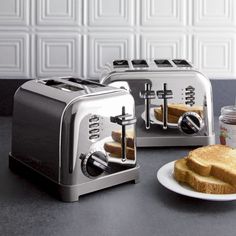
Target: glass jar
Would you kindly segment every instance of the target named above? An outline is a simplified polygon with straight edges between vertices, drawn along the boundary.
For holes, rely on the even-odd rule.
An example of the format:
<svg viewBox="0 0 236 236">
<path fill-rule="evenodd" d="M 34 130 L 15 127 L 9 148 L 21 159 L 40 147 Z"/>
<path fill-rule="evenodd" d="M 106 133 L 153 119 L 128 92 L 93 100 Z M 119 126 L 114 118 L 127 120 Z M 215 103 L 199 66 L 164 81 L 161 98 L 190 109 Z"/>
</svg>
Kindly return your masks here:
<svg viewBox="0 0 236 236">
<path fill-rule="evenodd" d="M 219 135 L 220 141 L 220 142 L 222 145 L 226 145 L 232 147 L 232 148 L 236 148 L 236 105 L 231 105 L 233 106 L 225 106 L 221 108 L 221 114 L 219 118 L 220 136 Z"/>
</svg>

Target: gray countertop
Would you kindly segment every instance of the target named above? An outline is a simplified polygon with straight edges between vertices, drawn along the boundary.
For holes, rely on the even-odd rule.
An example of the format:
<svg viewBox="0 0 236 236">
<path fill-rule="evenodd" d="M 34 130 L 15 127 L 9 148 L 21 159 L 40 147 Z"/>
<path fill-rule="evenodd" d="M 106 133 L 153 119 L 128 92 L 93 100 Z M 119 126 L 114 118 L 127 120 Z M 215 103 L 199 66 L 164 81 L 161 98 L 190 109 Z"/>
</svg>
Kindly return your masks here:
<svg viewBox="0 0 236 236">
<path fill-rule="evenodd" d="M 236 234 L 236 202 L 211 202 L 185 197 L 174 193 L 166 189 L 159 184 L 156 178 L 156 173 L 159 168 L 166 163 L 185 156 L 192 148 L 147 148 L 138 150 L 138 158 L 141 166 L 140 171 L 141 181 L 137 184 L 130 183 L 100 191 L 80 197 L 80 202 L 72 203 L 64 203 L 57 200 L 25 178 L 11 172 L 8 168 L 8 154 L 10 147 L 11 119 L 6 117 L 0 117 L 0 235 L 74 235 L 91 236 L 142 235 L 164 235 L 173 236 L 184 235 L 199 236 L 218 235 L 231 236 Z"/>
</svg>

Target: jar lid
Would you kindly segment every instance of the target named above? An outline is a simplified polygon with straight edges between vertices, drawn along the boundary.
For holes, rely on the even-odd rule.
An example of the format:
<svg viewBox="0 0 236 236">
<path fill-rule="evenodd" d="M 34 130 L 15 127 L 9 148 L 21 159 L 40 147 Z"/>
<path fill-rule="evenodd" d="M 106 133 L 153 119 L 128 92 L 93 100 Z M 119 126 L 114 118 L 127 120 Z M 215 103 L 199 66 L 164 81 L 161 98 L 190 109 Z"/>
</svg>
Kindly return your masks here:
<svg viewBox="0 0 236 236">
<path fill-rule="evenodd" d="M 221 114 L 224 115 L 235 117 L 236 117 L 236 105 L 232 105 L 228 106 L 225 106 L 221 108 Z"/>
</svg>

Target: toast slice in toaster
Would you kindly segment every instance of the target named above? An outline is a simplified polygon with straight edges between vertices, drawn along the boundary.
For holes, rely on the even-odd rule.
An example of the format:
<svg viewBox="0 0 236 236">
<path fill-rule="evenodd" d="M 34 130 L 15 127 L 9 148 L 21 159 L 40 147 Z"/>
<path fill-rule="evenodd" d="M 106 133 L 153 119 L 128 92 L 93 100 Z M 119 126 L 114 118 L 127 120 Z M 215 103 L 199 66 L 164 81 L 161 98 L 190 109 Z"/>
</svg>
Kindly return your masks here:
<svg viewBox="0 0 236 236">
<path fill-rule="evenodd" d="M 187 162 L 186 158 L 182 158 L 184 159 L 177 160 L 175 163 L 174 168 L 174 178 L 179 182 L 185 183 L 197 191 L 205 193 L 216 194 L 225 194 L 236 193 L 236 187 L 233 186 L 221 180 L 211 176 L 208 177 L 199 175 L 187 167 L 186 162 Z"/>
<path fill-rule="evenodd" d="M 112 157 L 114 157 L 121 158 L 122 152 L 122 148 L 120 143 L 116 142 L 108 142 L 104 144 L 104 148 L 106 152 L 109 152 Z M 127 147 L 126 146 L 126 151 L 127 159 L 134 160 L 135 158 L 135 152 L 133 148 Z"/>
<path fill-rule="evenodd" d="M 212 176 L 230 184 L 236 186 L 236 150 L 224 145 L 216 144 L 218 145 L 212 145 L 204 147 L 198 148 L 190 152 L 187 159 L 186 158 L 186 163 L 189 169 L 202 176 Z"/>
<path fill-rule="evenodd" d="M 154 115 L 157 120 L 162 121 L 163 121 L 163 112 L 161 108 L 159 107 L 157 108 L 155 108 L 154 111 Z M 168 122 L 171 123 L 178 123 L 179 117 L 174 115 L 168 114 Z"/>
<path fill-rule="evenodd" d="M 185 104 L 180 103 L 178 104 L 168 104 L 168 112 L 171 116 L 172 115 L 179 117 L 181 116 L 186 112 L 195 112 L 201 116 L 202 118 L 203 114 L 203 108 L 204 107 L 195 105 L 193 106 L 189 106 Z M 163 109 L 163 106 L 160 107 Z"/>
<path fill-rule="evenodd" d="M 127 146 L 133 148 L 134 146 L 134 131 L 130 129 L 131 130 L 126 130 L 126 138 Z M 116 142 L 121 143 L 121 139 L 122 133 L 121 135 L 121 130 L 117 130 L 119 131 L 112 131 L 112 135 L 111 135 L 113 140 Z"/>
</svg>

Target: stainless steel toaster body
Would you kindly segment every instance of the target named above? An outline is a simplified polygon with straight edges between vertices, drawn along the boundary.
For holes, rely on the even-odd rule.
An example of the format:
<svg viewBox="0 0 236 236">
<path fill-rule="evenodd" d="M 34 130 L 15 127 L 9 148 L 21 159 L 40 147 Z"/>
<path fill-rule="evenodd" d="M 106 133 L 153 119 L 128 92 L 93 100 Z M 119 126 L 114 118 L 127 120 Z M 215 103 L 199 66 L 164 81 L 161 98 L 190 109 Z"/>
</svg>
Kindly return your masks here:
<svg viewBox="0 0 236 236">
<path fill-rule="evenodd" d="M 14 99 L 13 127 L 12 136 L 12 150 L 10 156 L 10 163 L 15 162 L 22 164 L 32 169 L 56 184 L 61 199 L 67 201 L 77 201 L 79 196 L 83 194 L 132 180 L 137 180 L 138 176 L 138 167 L 136 161 L 136 149 L 134 144 L 134 158 L 131 160 L 119 158 L 114 158 L 104 150 L 104 144 L 111 141 L 111 132 L 122 129 L 119 123 L 111 122 L 114 117 L 119 118 L 123 111 L 131 117 L 130 120 L 134 119 L 134 101 L 132 96 L 126 91 L 101 85 L 93 82 L 81 80 L 77 78 L 52 78 L 54 79 L 34 80 L 27 82 L 20 87 L 16 93 Z M 124 128 L 133 131 L 135 140 L 135 126 L 132 122 Z M 93 156 L 92 160 L 96 166 L 87 166 L 90 161 Z M 109 172 L 105 171 L 107 167 Z"/>
<path fill-rule="evenodd" d="M 185 60 L 118 60 L 105 66 L 101 76 L 100 83 L 126 89 L 134 96 L 136 106 L 137 126 L 137 146 L 194 146 L 211 144 L 215 143 L 212 96 L 212 91 L 211 84 L 208 78 L 198 71 L 193 68 L 192 65 Z M 187 106 L 202 106 L 202 117 L 192 113 L 187 113 L 184 118 L 182 117 L 182 122 L 189 118 L 191 125 L 185 129 L 197 128 L 197 131 L 189 134 L 181 132 L 180 121 L 174 124 L 167 121 L 168 104 L 183 104 Z M 162 122 L 155 119 L 153 114 L 154 108 L 164 109 Z M 200 120 L 196 127 L 194 119 Z"/>
</svg>

